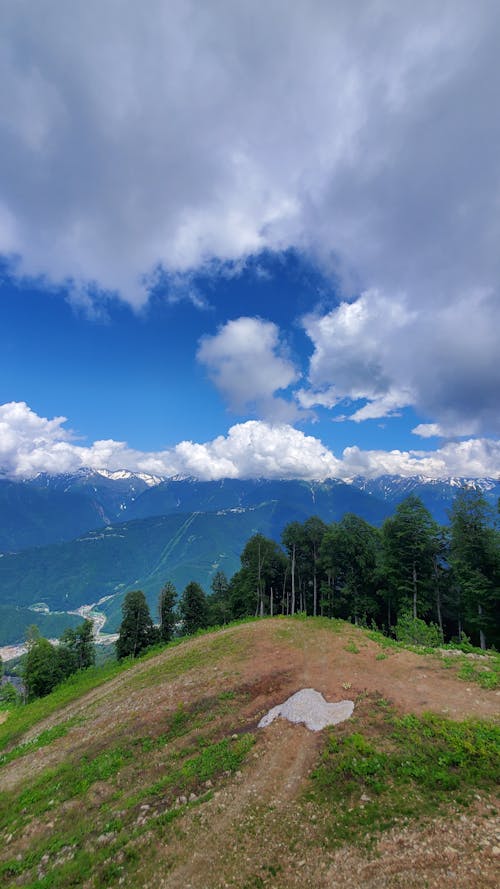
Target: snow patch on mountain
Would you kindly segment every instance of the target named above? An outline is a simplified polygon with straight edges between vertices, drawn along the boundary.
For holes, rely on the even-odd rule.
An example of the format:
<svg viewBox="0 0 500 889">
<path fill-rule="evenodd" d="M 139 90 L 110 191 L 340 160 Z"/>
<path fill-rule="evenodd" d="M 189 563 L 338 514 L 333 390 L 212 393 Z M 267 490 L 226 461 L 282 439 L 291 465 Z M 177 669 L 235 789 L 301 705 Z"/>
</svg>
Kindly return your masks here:
<svg viewBox="0 0 500 889">
<path fill-rule="evenodd" d="M 143 473 L 132 472 L 127 470 L 113 470 L 100 469 L 95 471 L 98 475 L 111 480 L 130 480 L 139 479 L 145 483 L 149 488 L 157 485 L 164 481 L 164 477 Z"/>
</svg>

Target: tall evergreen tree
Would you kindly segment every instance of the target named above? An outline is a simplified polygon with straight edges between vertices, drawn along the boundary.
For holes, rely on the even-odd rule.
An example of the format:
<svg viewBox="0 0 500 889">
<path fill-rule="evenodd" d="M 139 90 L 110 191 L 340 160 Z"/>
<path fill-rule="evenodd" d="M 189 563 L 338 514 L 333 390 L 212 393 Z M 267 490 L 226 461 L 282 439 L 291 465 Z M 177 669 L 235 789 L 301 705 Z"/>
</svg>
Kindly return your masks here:
<svg viewBox="0 0 500 889">
<path fill-rule="evenodd" d="M 259 533 L 252 536 L 247 543 L 241 555 L 242 570 L 239 574 L 249 597 L 246 608 L 246 614 L 264 615 L 267 610 L 274 613 L 278 591 L 281 591 L 281 580 L 284 570 L 286 561 L 282 552 L 277 544 L 272 540 Z"/>
<path fill-rule="evenodd" d="M 290 569 L 291 597 L 287 613 L 295 614 L 297 607 L 297 580 L 301 577 L 298 568 L 302 562 L 305 548 L 304 531 L 303 526 L 298 520 L 287 524 L 283 531 L 281 541 L 288 555 Z"/>
<path fill-rule="evenodd" d="M 159 637 L 162 642 L 169 642 L 173 637 L 176 620 L 175 612 L 174 610 L 177 597 L 177 593 L 175 587 L 171 581 L 167 581 L 160 593 L 158 606 L 159 616 Z"/>
<path fill-rule="evenodd" d="M 184 631 L 187 634 L 191 634 L 208 626 L 208 607 L 206 595 L 201 586 L 193 581 L 186 586 L 181 597 L 179 610 L 183 621 Z"/>
<path fill-rule="evenodd" d="M 303 543 L 307 558 L 309 570 L 309 574 L 312 574 L 312 591 L 313 595 L 312 606 L 312 612 L 313 616 L 317 616 L 318 604 L 318 575 L 320 564 L 320 550 L 321 544 L 327 529 L 326 525 L 318 516 L 312 516 L 303 524 Z"/>
<path fill-rule="evenodd" d="M 157 638 L 156 629 L 153 624 L 147 603 L 143 591 L 135 590 L 126 594 L 122 608 L 122 620 L 119 630 L 119 636 L 115 646 L 118 659 L 130 656 L 136 657 L 145 649 L 155 642 Z"/>
<path fill-rule="evenodd" d="M 210 625 L 216 625 L 225 624 L 230 620 L 231 612 L 231 608 L 229 596 L 229 581 L 223 571 L 217 571 L 214 576 L 211 583 L 211 594 L 208 598 L 209 612 L 209 621 Z"/>
<path fill-rule="evenodd" d="M 455 499 L 450 516 L 451 522 L 450 562 L 452 567 L 453 577 L 459 596 L 459 605 L 465 630 L 479 641 L 481 648 L 486 648 L 487 641 L 497 644 L 500 640 L 500 542 L 498 532 L 493 528 L 494 513 L 478 488 L 466 488 L 459 492 Z"/>
<path fill-rule="evenodd" d="M 396 614 L 403 610 L 411 610 L 414 619 L 425 616 L 431 608 L 433 593 L 432 584 L 434 557 L 439 545 L 439 528 L 418 496 L 410 495 L 398 505 L 393 517 L 386 520 L 382 529 L 385 568 L 388 582 L 389 605 Z"/>
</svg>

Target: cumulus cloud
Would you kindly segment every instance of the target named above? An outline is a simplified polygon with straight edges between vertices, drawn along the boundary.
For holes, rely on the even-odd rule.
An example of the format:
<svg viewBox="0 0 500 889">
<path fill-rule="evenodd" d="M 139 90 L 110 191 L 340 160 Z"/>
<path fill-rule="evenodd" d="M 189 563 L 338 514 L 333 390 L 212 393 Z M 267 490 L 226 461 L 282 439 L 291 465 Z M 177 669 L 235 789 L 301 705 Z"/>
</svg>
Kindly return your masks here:
<svg viewBox="0 0 500 889">
<path fill-rule="evenodd" d="M 255 420 L 232 426 L 226 435 L 205 443 L 184 441 L 165 451 L 143 452 L 129 447 L 126 443 L 109 440 L 97 441 L 88 446 L 78 444 L 70 431 L 64 428 L 65 418 L 59 417 L 52 420 L 40 417 L 24 403 L 11 403 L 0 406 L 0 466 L 4 475 L 14 478 L 29 478 L 43 471 L 53 474 L 75 471 L 83 467 L 112 470 L 123 469 L 166 476 L 191 475 L 203 480 L 226 478 L 292 478 L 315 479 L 333 478 L 348 479 L 358 475 L 376 477 L 386 473 L 406 476 L 423 475 L 434 478 L 456 475 L 468 477 L 499 476 L 500 456 L 500 440 L 472 439 L 458 443 L 448 443 L 436 452 L 414 451 L 363 451 L 357 447 L 346 448 L 339 459 L 315 437 L 309 436 L 287 424 L 272 424 Z"/>
<path fill-rule="evenodd" d="M 207 369 L 210 377 L 234 411 L 241 413 L 247 410 L 252 410 L 269 419 L 285 421 L 294 420 L 298 414 L 297 408 L 291 403 L 274 394 L 279 390 L 284 390 L 297 381 L 298 374 L 293 364 L 286 356 L 286 350 L 280 341 L 279 328 L 273 323 L 259 318 L 241 317 L 222 325 L 215 335 L 202 337 L 196 357 Z"/>
<path fill-rule="evenodd" d="M 365 405 L 353 412 L 349 418 L 355 421 L 388 416 L 411 404 L 425 416 L 436 418 L 436 422 L 417 426 L 413 432 L 424 437 L 436 434 L 450 436 L 499 431 L 498 394 L 500 390 L 500 364 L 497 359 L 500 322 L 500 303 L 494 291 L 478 291 L 457 297 L 454 305 L 440 304 L 416 308 L 407 295 L 391 297 L 375 288 L 365 292 L 355 302 L 345 303 L 325 314 L 313 315 L 304 319 L 304 328 L 313 345 L 309 374 L 309 388 L 300 390 L 298 396 L 302 404 L 333 406 L 343 399 L 366 400 Z"/>
<path fill-rule="evenodd" d="M 103 3 L 93 0 L 69 7 L 64 0 L 30 3 L 25 0 L 4 0 L 0 41 L 1 107 L 0 250 L 20 255 L 20 271 L 56 279 L 96 282 L 137 306 L 145 300 L 148 278 L 160 264 L 171 271 L 191 269 L 214 257 L 237 260 L 263 248 L 303 247 L 343 274 L 345 285 L 385 286 L 391 292 L 411 284 L 449 296 L 453 287 L 487 284 L 498 274 L 498 117 L 495 112 L 500 9 L 488 0 L 389 4 L 368 0 L 360 7 L 345 0 L 276 0 L 265 7 L 217 0 L 206 7 L 192 0 L 149 0 L 147 17 L 132 0 Z"/>
</svg>

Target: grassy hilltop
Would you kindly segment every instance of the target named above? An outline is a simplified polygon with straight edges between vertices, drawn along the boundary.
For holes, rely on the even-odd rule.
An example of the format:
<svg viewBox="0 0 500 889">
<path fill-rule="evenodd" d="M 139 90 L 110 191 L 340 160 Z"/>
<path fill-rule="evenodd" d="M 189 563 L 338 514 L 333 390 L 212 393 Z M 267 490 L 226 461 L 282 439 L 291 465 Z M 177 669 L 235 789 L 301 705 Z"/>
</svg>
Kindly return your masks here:
<svg viewBox="0 0 500 889">
<path fill-rule="evenodd" d="M 0 875 L 4 885 L 42 889 L 76 887 L 188 887 L 194 889 L 284 887 L 495 886 L 500 862 L 499 800 L 500 734 L 498 723 L 498 656 L 416 653 L 344 622 L 319 619 L 277 618 L 239 624 L 173 644 L 134 663 L 111 664 L 79 674 L 48 697 L 11 711 L 0 727 Z M 329 700 L 354 699 L 353 718 L 317 734 L 279 719 L 265 729 L 256 728 L 262 715 L 300 688 L 316 688 Z"/>
</svg>

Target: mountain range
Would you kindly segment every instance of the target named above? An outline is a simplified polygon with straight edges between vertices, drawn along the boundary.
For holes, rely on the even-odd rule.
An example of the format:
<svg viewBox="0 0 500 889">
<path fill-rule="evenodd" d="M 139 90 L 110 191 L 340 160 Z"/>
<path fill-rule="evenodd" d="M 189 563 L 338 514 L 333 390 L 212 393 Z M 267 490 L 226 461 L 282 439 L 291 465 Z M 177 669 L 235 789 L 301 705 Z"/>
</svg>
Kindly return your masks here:
<svg viewBox="0 0 500 889">
<path fill-rule="evenodd" d="M 378 526 L 410 492 L 419 496 L 438 522 L 444 522 L 457 490 L 470 482 L 464 479 L 437 480 L 383 476 L 374 480 L 360 478 L 347 482 L 334 479 L 317 482 L 294 480 L 236 480 L 202 481 L 192 478 L 161 478 L 144 474 L 82 470 L 74 474 L 53 476 L 45 474 L 24 481 L 0 480 L 0 645 L 20 641 L 29 622 L 39 624 L 41 631 L 56 634 L 80 617 L 69 614 L 84 605 L 99 603 L 98 609 L 107 617 L 106 630 L 113 631 L 119 625 L 123 595 L 131 588 L 143 588 L 154 612 L 159 591 L 168 578 L 181 590 L 192 579 L 208 588 L 215 571 L 224 570 L 228 577 L 239 568 L 239 555 L 250 536 L 258 531 L 278 541 L 286 523 L 317 515 L 327 522 L 337 521 L 347 512 L 353 512 Z M 492 479 L 475 480 L 493 504 L 500 495 L 500 481 Z"/>
</svg>

